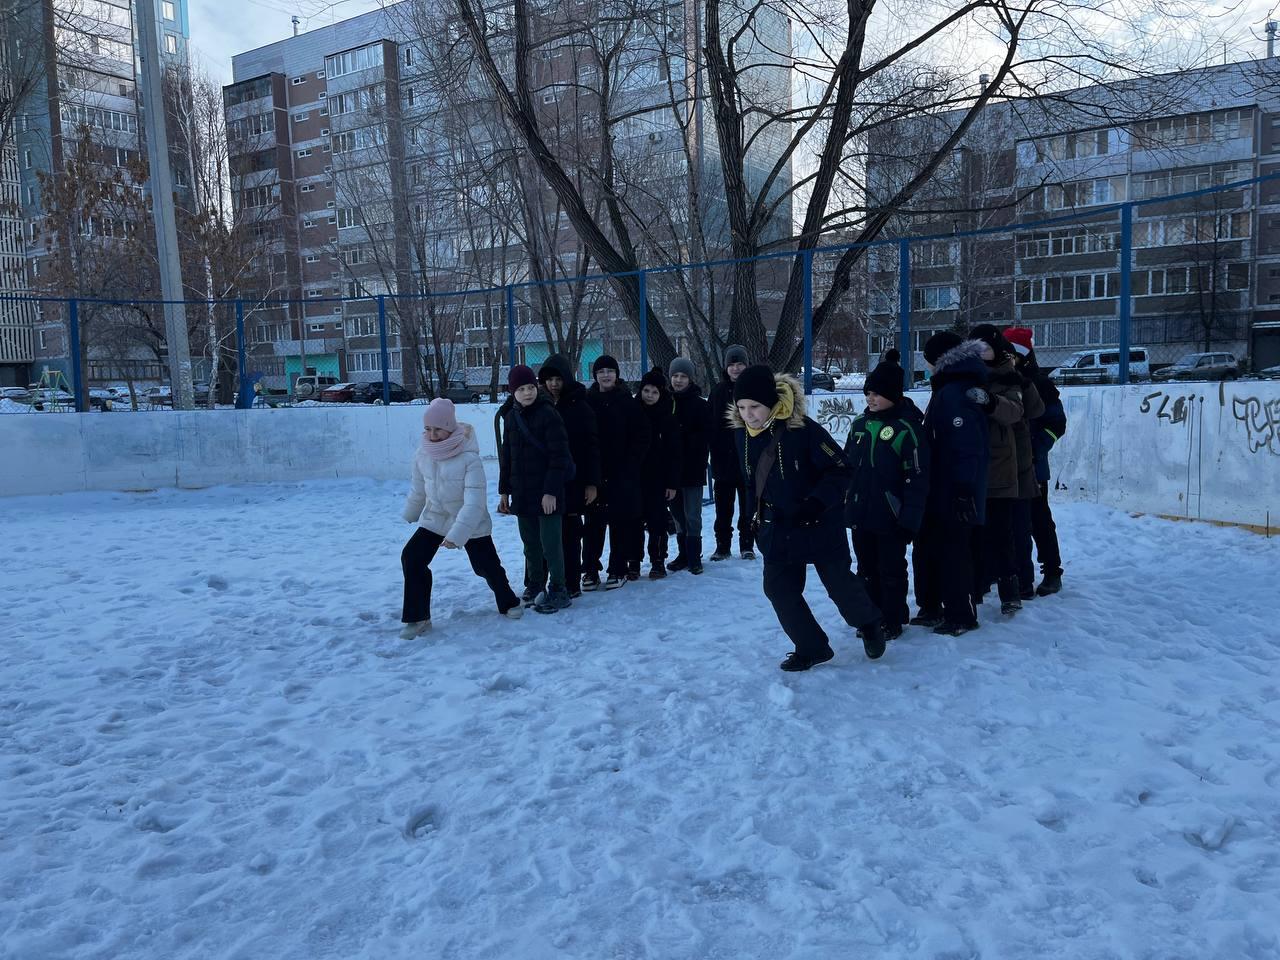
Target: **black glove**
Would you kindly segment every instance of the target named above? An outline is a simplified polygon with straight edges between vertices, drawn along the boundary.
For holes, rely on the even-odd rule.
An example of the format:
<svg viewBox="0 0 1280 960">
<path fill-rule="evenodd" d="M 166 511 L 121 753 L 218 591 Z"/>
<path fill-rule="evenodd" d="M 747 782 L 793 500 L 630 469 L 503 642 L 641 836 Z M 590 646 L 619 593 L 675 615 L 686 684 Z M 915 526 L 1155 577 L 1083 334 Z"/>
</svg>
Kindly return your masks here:
<svg viewBox="0 0 1280 960">
<path fill-rule="evenodd" d="M 821 501 L 813 497 L 809 497 L 801 502 L 794 515 L 794 521 L 797 526 L 811 526 L 819 522 L 825 513 L 827 508 Z"/>
<path fill-rule="evenodd" d="M 953 490 L 952 509 L 957 520 L 968 525 L 976 525 L 978 521 L 978 511 L 973 489 L 967 485 L 959 485 Z"/>
<path fill-rule="evenodd" d="M 994 411 L 998 403 L 996 396 L 981 387 L 972 387 L 967 390 L 964 396 L 985 412 L 988 416 Z"/>
</svg>

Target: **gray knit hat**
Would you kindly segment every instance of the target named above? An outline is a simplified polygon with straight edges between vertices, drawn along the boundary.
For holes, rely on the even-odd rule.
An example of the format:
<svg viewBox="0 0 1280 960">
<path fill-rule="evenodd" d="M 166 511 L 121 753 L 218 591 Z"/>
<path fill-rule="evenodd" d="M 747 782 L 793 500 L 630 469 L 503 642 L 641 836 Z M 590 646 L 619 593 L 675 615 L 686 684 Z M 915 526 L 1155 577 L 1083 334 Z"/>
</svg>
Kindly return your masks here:
<svg viewBox="0 0 1280 960">
<path fill-rule="evenodd" d="M 683 357 L 678 357 L 671 362 L 669 369 L 669 375 L 684 374 L 689 377 L 691 381 L 695 379 L 695 367 L 693 363 L 689 358 Z"/>
<path fill-rule="evenodd" d="M 739 362 L 745 364 L 750 364 L 745 346 L 734 344 L 727 347 L 724 354 L 724 366 L 727 367 L 735 362 Z"/>
</svg>

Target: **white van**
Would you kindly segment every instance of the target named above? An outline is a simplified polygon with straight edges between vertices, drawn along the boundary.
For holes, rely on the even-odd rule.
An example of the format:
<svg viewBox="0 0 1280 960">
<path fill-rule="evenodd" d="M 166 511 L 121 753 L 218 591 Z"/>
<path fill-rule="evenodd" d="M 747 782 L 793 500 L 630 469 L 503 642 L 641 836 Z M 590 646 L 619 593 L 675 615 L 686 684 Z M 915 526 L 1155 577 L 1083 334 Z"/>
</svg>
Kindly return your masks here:
<svg viewBox="0 0 1280 960">
<path fill-rule="evenodd" d="M 319 400 L 321 392 L 339 382 L 336 377 L 327 375 L 301 375 L 295 378 L 294 389 L 294 397 L 298 400 L 304 400 L 308 399 Z"/>
<path fill-rule="evenodd" d="M 1116 347 L 1102 349 L 1078 351 L 1070 356 L 1050 374 L 1050 379 L 1059 385 L 1114 383 L 1119 382 L 1120 354 Z M 1129 353 L 1129 377 L 1131 381 L 1145 381 L 1150 379 L 1148 351 L 1141 347 L 1131 347 Z"/>
</svg>

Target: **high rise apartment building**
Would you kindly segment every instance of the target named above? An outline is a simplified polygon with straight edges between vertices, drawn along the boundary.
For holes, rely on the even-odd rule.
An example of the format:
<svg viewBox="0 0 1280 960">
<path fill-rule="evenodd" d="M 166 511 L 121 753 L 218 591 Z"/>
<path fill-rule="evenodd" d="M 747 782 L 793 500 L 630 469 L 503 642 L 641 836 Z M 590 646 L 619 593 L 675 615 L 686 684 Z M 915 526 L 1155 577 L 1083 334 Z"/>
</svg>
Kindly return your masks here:
<svg viewBox="0 0 1280 960">
<path fill-rule="evenodd" d="M 1119 344 L 1120 213 L 1101 208 L 1127 200 L 1153 200 L 1280 172 L 1280 62 L 1264 59 L 1160 76 L 1119 86 L 1087 88 L 1047 100 L 1010 101 L 989 107 L 927 197 L 931 214 L 896 218 L 891 236 L 937 236 L 912 246 L 910 292 L 914 350 L 939 328 L 966 328 L 982 322 L 1032 327 L 1042 364 L 1059 365 L 1075 352 Z M 1280 183 L 1279 179 L 1197 197 L 1144 204 L 1133 211 L 1131 345 L 1145 349 L 1156 366 L 1194 351 L 1228 351 L 1260 368 L 1280 363 Z M 898 338 L 897 250 L 887 246 L 866 260 L 871 357 Z M 905 123 L 884 135 L 935 141 L 948 119 L 920 124 Z M 881 163 L 870 170 L 873 188 L 887 195 L 903 174 Z M 983 228 L 1002 228 L 996 236 L 946 236 Z M 1035 221 L 1074 214 L 1081 218 L 1038 228 Z"/>
</svg>

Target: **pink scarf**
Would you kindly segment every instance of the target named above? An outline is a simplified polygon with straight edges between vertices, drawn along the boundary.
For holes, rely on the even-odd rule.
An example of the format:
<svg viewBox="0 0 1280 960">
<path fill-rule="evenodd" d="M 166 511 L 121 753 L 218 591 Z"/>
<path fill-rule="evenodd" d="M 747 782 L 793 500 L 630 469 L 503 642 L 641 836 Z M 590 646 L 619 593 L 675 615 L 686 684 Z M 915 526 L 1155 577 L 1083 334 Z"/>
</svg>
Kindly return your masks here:
<svg viewBox="0 0 1280 960">
<path fill-rule="evenodd" d="M 425 430 L 422 437 L 422 449 L 431 460 L 441 461 L 449 459 L 457 455 L 462 449 L 470 434 L 470 427 L 465 424 L 459 424 L 458 428 L 445 440 L 434 442 L 430 440 Z"/>
</svg>

